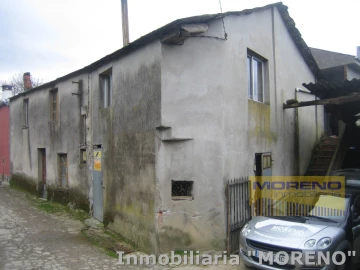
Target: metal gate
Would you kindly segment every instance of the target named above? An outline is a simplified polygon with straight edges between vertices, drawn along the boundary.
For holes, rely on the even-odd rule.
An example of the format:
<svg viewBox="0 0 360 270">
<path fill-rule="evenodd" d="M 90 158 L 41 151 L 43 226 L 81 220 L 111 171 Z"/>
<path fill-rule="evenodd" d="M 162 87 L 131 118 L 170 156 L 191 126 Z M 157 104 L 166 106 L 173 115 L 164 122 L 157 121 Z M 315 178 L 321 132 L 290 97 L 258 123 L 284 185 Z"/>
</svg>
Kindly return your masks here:
<svg viewBox="0 0 360 270">
<path fill-rule="evenodd" d="M 249 181 L 248 177 L 244 177 L 236 179 L 229 180 L 226 188 L 227 212 L 227 253 L 237 253 L 239 250 L 239 241 L 240 233 L 241 229 L 246 222 L 249 221 L 251 217 L 249 201 Z"/>
</svg>

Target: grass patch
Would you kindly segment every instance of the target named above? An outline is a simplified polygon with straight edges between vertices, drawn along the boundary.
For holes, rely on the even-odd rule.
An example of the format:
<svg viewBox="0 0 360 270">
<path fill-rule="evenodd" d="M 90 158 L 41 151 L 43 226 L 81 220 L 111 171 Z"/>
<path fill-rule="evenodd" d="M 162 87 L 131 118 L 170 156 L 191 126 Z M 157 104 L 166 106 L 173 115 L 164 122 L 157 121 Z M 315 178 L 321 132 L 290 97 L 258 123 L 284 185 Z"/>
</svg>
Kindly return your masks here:
<svg viewBox="0 0 360 270">
<path fill-rule="evenodd" d="M 66 206 L 56 203 L 37 199 L 35 202 L 35 206 L 40 210 L 51 214 L 58 213 L 70 213 L 70 211 Z"/>
<path fill-rule="evenodd" d="M 108 235 L 113 239 L 118 242 L 120 242 L 124 243 L 132 249 L 135 250 L 139 249 L 138 248 L 138 246 L 134 243 L 128 239 L 121 236 L 121 235 L 114 232 L 108 229 L 105 229 L 104 233 Z"/>
<path fill-rule="evenodd" d="M 36 197 L 32 194 L 27 193 L 26 196 L 29 201 L 38 209 L 43 212 L 51 214 L 66 214 L 70 216 L 70 218 L 81 221 L 82 222 L 86 219 L 90 217 L 88 213 L 80 209 L 70 209 L 69 207 L 59 203 L 40 199 Z M 24 190 L 18 189 L 22 192 Z"/>
<path fill-rule="evenodd" d="M 88 213 L 80 209 L 70 209 L 66 206 L 59 203 L 49 201 L 45 201 L 38 198 L 35 202 L 35 206 L 40 210 L 51 214 L 62 213 L 68 214 L 72 218 L 76 220 L 83 221 L 88 218 L 90 217 Z"/>
<path fill-rule="evenodd" d="M 118 256 L 114 250 L 109 249 L 108 243 L 106 243 L 106 239 L 105 239 L 102 237 L 101 236 L 88 233 L 86 232 L 88 231 L 84 230 L 80 232 L 82 233 L 82 235 L 93 245 L 105 251 L 105 253 L 109 256 L 113 258 L 118 258 Z"/>
<path fill-rule="evenodd" d="M 186 250 L 187 254 L 186 252 L 186 255 L 184 250 L 175 250 L 174 253 L 175 255 L 179 255 L 183 257 L 185 255 L 189 256 L 191 251 L 192 251 L 194 256 L 197 255 L 196 251 L 194 250 Z"/>
<path fill-rule="evenodd" d="M 16 190 L 20 191 L 29 195 L 30 195 L 34 196 L 34 192 L 28 188 L 26 188 L 21 185 L 20 185 L 14 181 L 15 180 L 10 179 L 9 184 L 10 188 Z"/>
</svg>

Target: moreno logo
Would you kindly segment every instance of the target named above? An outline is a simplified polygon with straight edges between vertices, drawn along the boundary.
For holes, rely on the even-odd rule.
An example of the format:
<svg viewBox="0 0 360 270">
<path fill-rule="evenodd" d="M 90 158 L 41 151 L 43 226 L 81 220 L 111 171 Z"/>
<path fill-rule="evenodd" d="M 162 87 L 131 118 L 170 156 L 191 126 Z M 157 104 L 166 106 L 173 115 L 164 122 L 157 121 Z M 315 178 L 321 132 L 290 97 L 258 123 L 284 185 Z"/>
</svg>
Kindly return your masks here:
<svg viewBox="0 0 360 270">
<path fill-rule="evenodd" d="M 316 181 L 298 182 L 275 181 L 263 181 L 265 182 L 254 181 L 253 184 L 253 189 L 256 190 L 256 189 L 263 190 L 294 190 L 292 189 L 299 190 L 316 190 L 320 189 L 321 190 L 339 190 L 343 188 L 342 183 L 337 181 L 328 181 L 320 182 Z"/>
</svg>

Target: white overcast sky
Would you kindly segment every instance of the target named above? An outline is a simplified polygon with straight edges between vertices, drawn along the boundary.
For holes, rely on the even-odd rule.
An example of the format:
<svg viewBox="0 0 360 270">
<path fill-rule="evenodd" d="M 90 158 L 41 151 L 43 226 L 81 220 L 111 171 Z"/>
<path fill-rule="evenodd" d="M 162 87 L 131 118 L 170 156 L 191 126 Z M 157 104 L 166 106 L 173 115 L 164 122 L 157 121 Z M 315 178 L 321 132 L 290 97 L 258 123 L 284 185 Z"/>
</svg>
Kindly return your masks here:
<svg viewBox="0 0 360 270">
<path fill-rule="evenodd" d="M 81 68 L 113 52 L 122 47 L 121 14 L 120 0 L 0 0 L 0 81 L 8 81 L 14 73 L 31 71 L 32 76 L 49 81 Z M 284 0 L 283 3 L 288 6 L 290 15 L 294 20 L 308 46 L 354 55 L 356 54 L 356 46 L 360 46 L 359 23 L 360 0 Z M 130 33 L 130 42 L 176 19 L 191 16 L 220 12 L 219 0 L 128 0 Z M 277 1 L 261 0 L 221 0 L 223 11 L 236 11 L 266 5 Z"/>
</svg>

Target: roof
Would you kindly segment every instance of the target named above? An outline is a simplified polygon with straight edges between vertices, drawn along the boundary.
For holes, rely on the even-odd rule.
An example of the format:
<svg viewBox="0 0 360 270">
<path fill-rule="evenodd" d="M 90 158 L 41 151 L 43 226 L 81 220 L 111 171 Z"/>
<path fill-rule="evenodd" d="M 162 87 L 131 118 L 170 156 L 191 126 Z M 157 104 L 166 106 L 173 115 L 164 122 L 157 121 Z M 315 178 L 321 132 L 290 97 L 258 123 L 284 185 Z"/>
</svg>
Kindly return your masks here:
<svg viewBox="0 0 360 270">
<path fill-rule="evenodd" d="M 247 15 L 256 12 L 269 9 L 275 7 L 277 8 L 289 33 L 306 63 L 317 79 L 322 77 L 321 72 L 309 48 L 306 44 L 296 26 L 294 21 L 290 16 L 288 12 L 288 7 L 279 2 L 277 3 L 271 4 L 261 7 L 239 11 L 234 11 L 230 12 L 197 16 L 180 19 L 174 21 L 160 28 L 149 33 L 130 43 L 126 46 L 118 50 L 83 68 L 68 74 L 55 80 L 37 87 L 13 97 L 10 100 L 16 99 L 18 97 L 43 88 L 54 87 L 56 83 L 63 81 L 67 79 L 83 73 L 90 72 L 103 65 L 115 59 L 117 59 L 134 51 L 154 41 L 162 38 L 165 34 L 180 28 L 184 24 L 205 23 L 220 19 L 232 15 L 238 16 L 243 15 Z"/>
<path fill-rule="evenodd" d="M 9 103 L 4 101 L 0 101 L 0 108 L 4 106 L 9 106 Z"/>
<path fill-rule="evenodd" d="M 311 51 L 318 65 L 321 69 L 323 69 L 340 66 L 347 65 L 351 64 L 360 65 L 360 61 L 353 55 L 344 54 L 325 50 L 313 48 L 310 48 Z"/>
<path fill-rule="evenodd" d="M 352 79 L 354 80 L 338 81 L 320 81 L 316 83 L 303 84 L 310 92 L 316 96 L 321 99 L 335 98 L 338 97 L 349 96 L 355 93 L 360 94 L 360 79 Z M 356 114 L 360 112 L 360 102 L 354 102 L 336 105 L 328 105 L 328 108 L 332 111 L 337 112 L 341 119 L 345 122 L 353 122 L 357 120 Z"/>
</svg>

